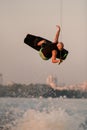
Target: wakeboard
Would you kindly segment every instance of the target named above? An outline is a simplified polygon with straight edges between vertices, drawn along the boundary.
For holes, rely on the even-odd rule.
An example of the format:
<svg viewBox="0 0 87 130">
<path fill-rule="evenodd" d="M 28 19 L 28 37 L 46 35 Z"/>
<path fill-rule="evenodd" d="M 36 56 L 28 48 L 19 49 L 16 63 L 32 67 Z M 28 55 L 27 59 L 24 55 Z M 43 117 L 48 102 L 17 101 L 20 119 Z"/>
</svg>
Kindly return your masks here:
<svg viewBox="0 0 87 130">
<path fill-rule="evenodd" d="M 24 38 L 24 43 L 36 50 L 39 51 L 41 48 L 41 46 L 37 46 L 37 43 L 42 40 L 45 40 L 47 42 L 45 43 L 52 44 L 52 42 L 44 38 L 30 34 L 26 34 L 28 35 Z"/>
</svg>

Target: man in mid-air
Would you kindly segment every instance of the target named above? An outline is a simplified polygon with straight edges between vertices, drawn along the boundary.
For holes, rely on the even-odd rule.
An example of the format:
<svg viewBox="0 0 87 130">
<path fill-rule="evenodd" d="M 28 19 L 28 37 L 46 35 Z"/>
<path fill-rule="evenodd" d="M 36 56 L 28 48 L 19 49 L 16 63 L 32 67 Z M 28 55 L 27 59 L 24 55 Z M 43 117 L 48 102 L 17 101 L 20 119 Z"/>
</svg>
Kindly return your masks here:
<svg viewBox="0 0 87 130">
<path fill-rule="evenodd" d="M 49 60 L 50 58 L 52 59 L 52 63 L 57 63 L 59 64 L 65 60 L 68 54 L 68 52 L 65 48 L 64 50 L 64 44 L 61 42 L 59 42 L 60 26 L 58 25 L 56 25 L 57 29 L 56 35 L 55 36 L 53 42 L 50 41 L 41 37 L 30 34 L 27 34 L 27 35 L 24 40 L 24 44 L 25 43 L 34 49 L 40 52 L 39 53 L 39 54 L 43 60 Z"/>
<path fill-rule="evenodd" d="M 36 45 L 39 46 L 41 46 L 41 48 L 39 52 L 39 53 L 42 58 L 42 59 L 47 60 L 51 58 L 52 58 L 52 63 L 59 63 L 60 65 L 61 61 L 62 63 L 64 59 L 65 60 L 68 54 L 68 51 L 64 49 L 64 44 L 61 42 L 59 42 L 60 26 L 56 25 L 57 29 L 57 31 L 53 41 L 52 44 L 51 44 L 45 40 L 43 40 L 39 41 Z"/>
</svg>

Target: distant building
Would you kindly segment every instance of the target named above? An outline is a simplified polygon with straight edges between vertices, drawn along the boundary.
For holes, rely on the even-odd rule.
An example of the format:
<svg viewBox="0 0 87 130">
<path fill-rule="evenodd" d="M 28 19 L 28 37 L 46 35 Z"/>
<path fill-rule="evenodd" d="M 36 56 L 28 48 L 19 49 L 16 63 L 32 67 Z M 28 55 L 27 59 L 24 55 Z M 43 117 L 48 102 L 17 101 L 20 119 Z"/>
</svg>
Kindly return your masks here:
<svg viewBox="0 0 87 130">
<path fill-rule="evenodd" d="M 12 81 L 8 81 L 7 84 L 7 86 L 11 86 L 15 84 L 16 83 Z"/>
<path fill-rule="evenodd" d="M 0 72 L 0 85 L 3 85 L 3 76 Z"/>
<path fill-rule="evenodd" d="M 51 87 L 55 89 L 57 86 L 57 78 L 51 75 L 50 74 L 47 78 L 47 84 L 51 86 Z"/>
</svg>

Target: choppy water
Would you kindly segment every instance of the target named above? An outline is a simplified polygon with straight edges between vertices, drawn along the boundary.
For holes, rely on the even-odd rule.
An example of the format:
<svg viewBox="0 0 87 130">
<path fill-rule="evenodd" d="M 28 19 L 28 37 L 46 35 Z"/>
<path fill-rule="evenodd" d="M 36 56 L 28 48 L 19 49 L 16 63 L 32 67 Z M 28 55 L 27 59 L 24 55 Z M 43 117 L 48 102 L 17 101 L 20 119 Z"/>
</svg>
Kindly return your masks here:
<svg viewBox="0 0 87 130">
<path fill-rule="evenodd" d="M 37 99 L 31 98 L 33 99 L 23 98 L 0 98 L 0 130 L 87 130 L 87 99 L 51 99 L 53 98 L 43 99 L 44 98 Z"/>
</svg>

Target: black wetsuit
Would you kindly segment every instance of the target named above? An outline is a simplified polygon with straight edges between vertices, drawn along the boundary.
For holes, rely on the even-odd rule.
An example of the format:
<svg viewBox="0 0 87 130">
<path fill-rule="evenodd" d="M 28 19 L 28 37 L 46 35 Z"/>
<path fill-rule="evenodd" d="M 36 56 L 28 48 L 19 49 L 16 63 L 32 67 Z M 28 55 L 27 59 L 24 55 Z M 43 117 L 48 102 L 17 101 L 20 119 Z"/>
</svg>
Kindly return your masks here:
<svg viewBox="0 0 87 130">
<path fill-rule="evenodd" d="M 60 50 L 62 51 L 58 50 L 57 45 L 56 43 L 51 43 L 53 44 L 47 43 L 43 43 L 41 47 L 41 50 L 44 56 L 48 59 L 50 59 L 52 56 L 52 51 L 55 50 L 57 51 L 57 56 L 55 57 L 63 60 L 65 60 L 66 56 L 67 58 L 68 52 L 68 51 L 64 49 Z"/>
</svg>

